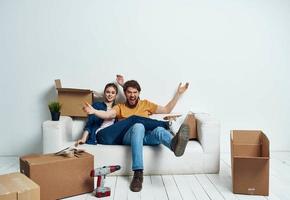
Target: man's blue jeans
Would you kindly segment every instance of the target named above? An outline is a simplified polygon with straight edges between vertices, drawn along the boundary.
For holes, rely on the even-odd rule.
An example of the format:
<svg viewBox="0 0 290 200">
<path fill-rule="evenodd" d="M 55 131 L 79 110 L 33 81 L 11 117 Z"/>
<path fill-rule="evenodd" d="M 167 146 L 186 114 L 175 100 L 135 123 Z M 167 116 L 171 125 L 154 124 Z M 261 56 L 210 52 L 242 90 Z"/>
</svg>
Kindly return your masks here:
<svg viewBox="0 0 290 200">
<path fill-rule="evenodd" d="M 118 144 L 123 144 L 123 138 L 126 133 L 134 124 L 139 123 L 143 124 L 144 127 L 146 131 L 151 131 L 158 127 L 162 127 L 166 129 L 170 128 L 169 127 L 169 122 L 167 121 L 161 121 L 148 118 L 144 117 L 138 116 L 133 115 L 126 119 L 119 121 L 112 125 L 99 131 L 96 136 L 97 140 L 98 143 L 103 144 L 115 145 Z"/>
<path fill-rule="evenodd" d="M 128 130 L 123 138 L 123 144 L 127 145 L 131 145 L 132 159 L 132 169 L 135 170 L 139 169 L 143 169 L 143 145 L 150 145 L 152 146 L 162 144 L 171 149 L 171 141 L 173 137 L 169 131 L 162 127 L 158 127 L 152 130 L 146 131 L 145 126 L 141 123 L 136 123 Z"/>
</svg>

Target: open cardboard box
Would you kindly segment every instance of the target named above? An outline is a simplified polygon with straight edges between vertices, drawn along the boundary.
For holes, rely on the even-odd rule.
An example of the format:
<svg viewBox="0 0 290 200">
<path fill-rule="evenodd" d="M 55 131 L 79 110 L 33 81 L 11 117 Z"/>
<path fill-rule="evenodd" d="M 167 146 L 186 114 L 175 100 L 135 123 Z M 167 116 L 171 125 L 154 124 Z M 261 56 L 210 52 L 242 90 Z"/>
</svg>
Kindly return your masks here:
<svg viewBox="0 0 290 200">
<path fill-rule="evenodd" d="M 0 175 L 0 200 L 40 200 L 40 187 L 26 176 L 18 172 L 14 173 L 13 173 L 2 175 Z"/>
<path fill-rule="evenodd" d="M 82 154 L 72 158 L 68 157 L 58 156 L 53 154 L 37 155 L 38 154 L 24 156 L 20 157 L 20 171 L 40 186 L 40 194 L 41 200 L 53 200 L 68 197 L 85 193 L 92 192 L 94 188 L 94 179 L 90 177 L 90 172 L 94 167 L 94 158 L 92 154 L 86 153 L 82 153 Z"/>
<path fill-rule="evenodd" d="M 269 195 L 269 142 L 267 137 L 262 131 L 256 130 L 232 130 L 231 133 L 231 153 L 232 175 L 233 191 L 234 193 L 256 195 Z"/>
<path fill-rule="evenodd" d="M 81 117 L 87 117 L 87 114 L 82 110 L 84 102 L 86 102 L 90 104 L 92 104 L 93 100 L 93 91 L 88 89 L 65 88 L 62 87 L 60 79 L 56 79 L 58 80 L 55 80 L 55 84 L 58 94 L 58 101 L 62 106 L 61 110 L 61 114 L 62 116 Z"/>
</svg>

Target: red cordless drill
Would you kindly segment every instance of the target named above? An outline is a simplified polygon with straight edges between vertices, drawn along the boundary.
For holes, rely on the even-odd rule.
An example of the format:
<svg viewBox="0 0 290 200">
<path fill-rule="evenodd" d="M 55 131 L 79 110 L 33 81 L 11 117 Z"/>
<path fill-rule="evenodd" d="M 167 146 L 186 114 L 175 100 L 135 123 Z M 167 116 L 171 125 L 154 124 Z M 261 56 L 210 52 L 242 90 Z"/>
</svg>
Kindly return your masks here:
<svg viewBox="0 0 290 200">
<path fill-rule="evenodd" d="M 116 171 L 120 169 L 121 169 L 120 165 L 116 165 L 112 166 L 104 166 L 100 168 L 97 168 L 91 171 L 90 176 L 93 177 L 98 177 L 97 182 L 96 194 L 95 196 L 99 198 L 103 197 L 110 196 L 111 192 L 111 189 L 108 187 L 104 187 L 105 179 L 106 175 Z"/>
</svg>

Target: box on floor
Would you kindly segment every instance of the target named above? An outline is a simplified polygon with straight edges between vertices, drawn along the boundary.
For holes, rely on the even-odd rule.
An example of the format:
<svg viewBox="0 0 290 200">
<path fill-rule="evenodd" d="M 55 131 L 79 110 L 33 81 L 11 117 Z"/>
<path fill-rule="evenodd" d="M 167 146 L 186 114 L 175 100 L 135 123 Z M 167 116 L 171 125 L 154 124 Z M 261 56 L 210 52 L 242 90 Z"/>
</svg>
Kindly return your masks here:
<svg viewBox="0 0 290 200">
<path fill-rule="evenodd" d="M 26 176 L 18 172 L 14 173 L 13 173 L 2 175 L 0 177 L 0 200 L 40 200 L 40 187 Z"/>
<path fill-rule="evenodd" d="M 57 156 L 53 154 L 39 155 L 32 155 L 24 156 L 20 158 L 20 171 L 30 178 L 40 186 L 40 190 L 41 200 L 53 200 L 81 194 L 85 193 L 92 192 L 94 188 L 94 179 L 90 176 L 90 172 L 94 167 L 94 158 L 91 154 L 87 153 L 83 153 L 77 157 L 70 158 L 61 156 Z"/>
<path fill-rule="evenodd" d="M 267 137 L 262 131 L 250 130 L 232 130 L 231 133 L 231 153 L 232 173 L 233 193 L 256 195 L 269 195 L 269 142 Z"/>
</svg>

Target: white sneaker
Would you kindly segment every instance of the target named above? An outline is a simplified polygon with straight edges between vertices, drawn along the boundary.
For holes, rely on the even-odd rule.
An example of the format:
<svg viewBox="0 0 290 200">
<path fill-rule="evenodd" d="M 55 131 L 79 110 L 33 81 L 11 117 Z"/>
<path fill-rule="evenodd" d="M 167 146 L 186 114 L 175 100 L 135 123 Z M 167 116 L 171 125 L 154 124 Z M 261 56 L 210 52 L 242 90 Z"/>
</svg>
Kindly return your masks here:
<svg viewBox="0 0 290 200">
<path fill-rule="evenodd" d="M 174 118 L 170 119 L 169 122 L 169 127 L 170 131 L 174 134 L 176 134 L 179 130 L 187 115 L 186 114 L 182 114 L 181 116 Z"/>
</svg>

